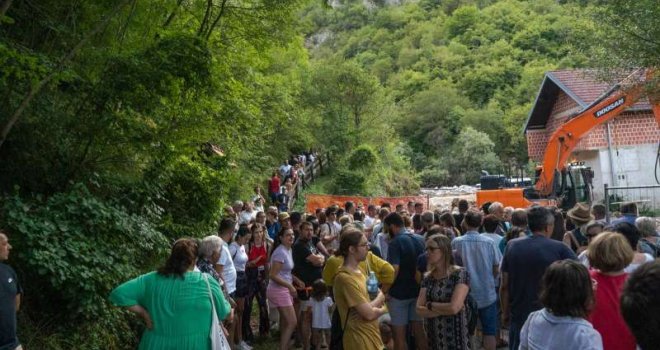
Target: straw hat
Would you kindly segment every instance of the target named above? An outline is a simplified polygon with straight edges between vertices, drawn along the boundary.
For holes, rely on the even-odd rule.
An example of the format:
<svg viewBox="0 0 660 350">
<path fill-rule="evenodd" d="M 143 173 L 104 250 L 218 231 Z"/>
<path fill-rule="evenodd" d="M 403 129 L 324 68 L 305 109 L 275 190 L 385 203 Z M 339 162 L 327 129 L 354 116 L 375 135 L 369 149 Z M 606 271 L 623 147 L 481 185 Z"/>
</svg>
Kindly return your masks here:
<svg viewBox="0 0 660 350">
<path fill-rule="evenodd" d="M 580 224 L 584 224 L 592 220 L 594 220 L 594 216 L 590 213 L 590 208 L 587 204 L 583 203 L 577 203 L 574 207 L 567 212 L 567 216 L 574 222 L 572 223 Z"/>
</svg>

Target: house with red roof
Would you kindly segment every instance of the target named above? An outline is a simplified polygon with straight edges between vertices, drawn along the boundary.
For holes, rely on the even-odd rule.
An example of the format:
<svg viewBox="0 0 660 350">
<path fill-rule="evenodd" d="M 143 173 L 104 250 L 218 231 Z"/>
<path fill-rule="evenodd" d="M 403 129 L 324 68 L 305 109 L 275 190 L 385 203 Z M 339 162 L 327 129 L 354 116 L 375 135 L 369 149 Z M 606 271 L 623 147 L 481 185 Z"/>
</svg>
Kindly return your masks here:
<svg viewBox="0 0 660 350">
<path fill-rule="evenodd" d="M 582 161 L 594 170 L 595 176 L 593 180 L 594 192 L 594 200 L 603 200 L 604 184 L 611 186 L 634 186 L 655 184 L 654 166 L 660 141 L 660 128 L 656 122 L 650 103 L 644 98 L 607 123 L 596 127 L 582 139 L 573 152 L 572 161 Z M 541 163 L 548 139 L 559 126 L 580 112 L 613 86 L 598 79 L 595 72 L 591 70 L 559 70 L 546 73 L 529 116 L 524 127 L 530 160 Z"/>
</svg>

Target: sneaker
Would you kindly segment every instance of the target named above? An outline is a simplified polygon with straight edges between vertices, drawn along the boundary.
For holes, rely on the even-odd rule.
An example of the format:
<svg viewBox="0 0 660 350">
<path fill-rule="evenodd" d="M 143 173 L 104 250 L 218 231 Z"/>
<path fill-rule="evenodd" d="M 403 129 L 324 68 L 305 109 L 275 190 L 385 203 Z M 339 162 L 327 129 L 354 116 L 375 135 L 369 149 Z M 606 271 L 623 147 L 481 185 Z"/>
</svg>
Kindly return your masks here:
<svg viewBox="0 0 660 350">
<path fill-rule="evenodd" d="M 237 346 L 238 349 L 241 350 L 252 350 L 252 346 L 251 348 L 245 341 L 241 341 Z"/>
</svg>

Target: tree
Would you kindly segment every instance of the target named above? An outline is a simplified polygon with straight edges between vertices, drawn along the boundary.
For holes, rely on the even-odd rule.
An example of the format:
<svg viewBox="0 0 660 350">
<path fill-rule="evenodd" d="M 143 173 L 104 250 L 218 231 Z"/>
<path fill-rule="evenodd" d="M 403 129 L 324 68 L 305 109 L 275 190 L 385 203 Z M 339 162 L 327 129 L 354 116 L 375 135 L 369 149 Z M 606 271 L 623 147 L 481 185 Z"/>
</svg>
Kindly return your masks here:
<svg viewBox="0 0 660 350">
<path fill-rule="evenodd" d="M 613 69 L 645 67 L 660 67 L 660 7 L 656 1 L 650 0 L 633 1 L 629 0 L 614 0 L 612 1 L 596 1 L 597 6 L 589 6 L 587 13 L 593 22 L 591 41 L 589 39 L 587 50 L 596 53 L 594 63 L 599 67 Z"/>
<path fill-rule="evenodd" d="M 470 127 L 466 127 L 461 131 L 451 149 L 444 156 L 444 162 L 447 166 L 451 179 L 454 184 L 473 184 L 478 182 L 481 174 L 481 170 L 494 171 L 501 164 L 494 151 L 495 144 L 491 141 L 487 134 L 477 131 Z"/>
</svg>

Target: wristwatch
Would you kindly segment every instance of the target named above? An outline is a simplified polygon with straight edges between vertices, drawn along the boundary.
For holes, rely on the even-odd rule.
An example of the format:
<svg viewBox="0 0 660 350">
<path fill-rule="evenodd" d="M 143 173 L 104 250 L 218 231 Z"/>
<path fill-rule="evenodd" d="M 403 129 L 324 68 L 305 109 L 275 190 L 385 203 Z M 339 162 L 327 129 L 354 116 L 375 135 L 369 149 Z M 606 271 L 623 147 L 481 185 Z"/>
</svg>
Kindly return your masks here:
<svg viewBox="0 0 660 350">
<path fill-rule="evenodd" d="M 429 300 L 426 304 L 426 308 L 430 311 L 432 311 L 432 302 L 430 301 Z"/>
</svg>

